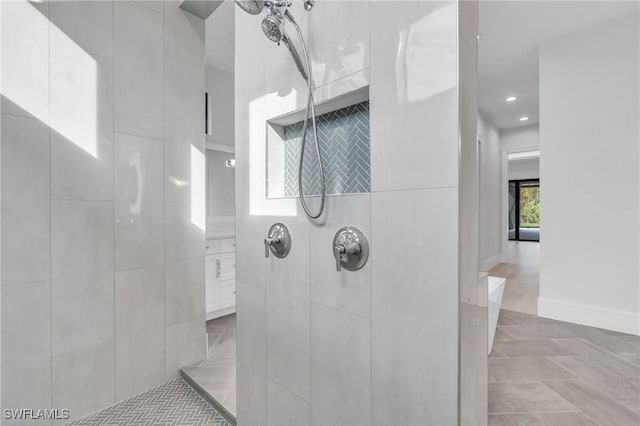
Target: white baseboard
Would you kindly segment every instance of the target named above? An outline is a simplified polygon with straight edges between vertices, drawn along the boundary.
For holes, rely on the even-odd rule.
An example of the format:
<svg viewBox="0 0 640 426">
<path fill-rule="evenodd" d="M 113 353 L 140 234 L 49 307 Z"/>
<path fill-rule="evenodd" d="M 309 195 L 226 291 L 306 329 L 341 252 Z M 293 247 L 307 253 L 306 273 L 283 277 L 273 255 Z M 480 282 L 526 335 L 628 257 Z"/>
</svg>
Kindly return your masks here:
<svg viewBox="0 0 640 426">
<path fill-rule="evenodd" d="M 563 321 L 610 330 L 636 335 L 640 335 L 640 314 L 631 312 L 603 308 L 594 306 L 577 304 L 556 300 L 538 298 L 538 316 Z"/>
<path fill-rule="evenodd" d="M 501 263 L 501 254 L 496 254 L 498 255 L 493 256 L 488 259 L 484 260 L 480 266 L 481 271 L 488 271 L 494 267 Z"/>
</svg>

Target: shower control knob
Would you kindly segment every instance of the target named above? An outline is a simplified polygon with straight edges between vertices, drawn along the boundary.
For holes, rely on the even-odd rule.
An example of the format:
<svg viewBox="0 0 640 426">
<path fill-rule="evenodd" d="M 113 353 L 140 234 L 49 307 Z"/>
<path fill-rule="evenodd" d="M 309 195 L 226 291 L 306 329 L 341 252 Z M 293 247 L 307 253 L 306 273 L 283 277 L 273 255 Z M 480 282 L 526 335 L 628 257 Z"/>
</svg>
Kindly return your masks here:
<svg viewBox="0 0 640 426">
<path fill-rule="evenodd" d="M 336 234 L 333 241 L 333 252 L 336 263 L 336 269 L 339 273 L 343 268 L 351 271 L 355 271 L 360 269 L 367 263 L 369 252 L 369 246 L 366 238 L 360 230 L 352 226 L 348 226 L 340 229 Z"/>
<path fill-rule="evenodd" d="M 279 258 L 283 258 L 287 256 L 291 247 L 291 237 L 287 227 L 281 223 L 275 223 L 269 230 L 267 238 L 264 239 L 265 251 L 265 257 L 268 258 L 270 252 L 275 256 Z"/>
</svg>

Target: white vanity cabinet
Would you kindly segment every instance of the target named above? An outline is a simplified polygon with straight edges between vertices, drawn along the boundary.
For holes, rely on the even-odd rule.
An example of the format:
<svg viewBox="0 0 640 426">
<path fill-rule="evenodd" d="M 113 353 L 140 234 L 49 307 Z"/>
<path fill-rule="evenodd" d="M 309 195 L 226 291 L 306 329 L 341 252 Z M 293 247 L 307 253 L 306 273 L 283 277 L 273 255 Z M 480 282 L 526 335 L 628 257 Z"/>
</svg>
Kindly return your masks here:
<svg viewBox="0 0 640 426">
<path fill-rule="evenodd" d="M 206 316 L 207 320 L 215 318 L 235 312 L 236 298 L 236 284 L 235 239 L 229 238 L 225 239 L 217 239 L 207 240 L 206 245 L 206 270 L 205 274 L 206 282 Z"/>
</svg>

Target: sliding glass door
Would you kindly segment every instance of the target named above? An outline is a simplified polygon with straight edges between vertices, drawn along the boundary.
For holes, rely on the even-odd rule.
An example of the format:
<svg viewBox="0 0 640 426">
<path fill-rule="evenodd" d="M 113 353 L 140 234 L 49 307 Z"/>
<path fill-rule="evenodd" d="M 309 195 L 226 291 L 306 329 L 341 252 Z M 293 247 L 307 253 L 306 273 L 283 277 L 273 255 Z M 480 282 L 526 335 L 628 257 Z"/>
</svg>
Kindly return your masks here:
<svg viewBox="0 0 640 426">
<path fill-rule="evenodd" d="M 509 201 L 508 206 L 509 210 L 508 215 L 509 218 L 508 229 L 509 240 L 526 241 L 540 241 L 540 186 L 538 178 L 530 180 L 515 180 L 509 181 Z"/>
</svg>

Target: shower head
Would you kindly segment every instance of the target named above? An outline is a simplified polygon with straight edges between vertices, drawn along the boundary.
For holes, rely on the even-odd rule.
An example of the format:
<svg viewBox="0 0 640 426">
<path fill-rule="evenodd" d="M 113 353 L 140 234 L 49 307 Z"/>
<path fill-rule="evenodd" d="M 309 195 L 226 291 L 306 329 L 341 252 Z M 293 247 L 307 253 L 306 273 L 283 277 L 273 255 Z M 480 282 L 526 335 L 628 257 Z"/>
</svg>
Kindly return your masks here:
<svg viewBox="0 0 640 426">
<path fill-rule="evenodd" d="M 280 42 L 283 38 L 284 34 L 283 29 L 283 20 L 282 15 L 278 12 L 273 12 L 264 17 L 262 24 L 262 29 L 266 37 L 270 40 L 274 42 Z"/>
<path fill-rule="evenodd" d="M 265 6 L 264 1 L 262 0 L 235 0 L 235 3 L 243 10 L 248 13 L 252 15 L 257 15 L 261 13 Z"/>
<path fill-rule="evenodd" d="M 284 32 L 284 19 L 281 13 L 276 10 L 274 10 L 265 17 L 262 22 L 262 28 L 265 35 L 271 41 L 278 43 L 282 42 L 288 49 L 298 70 L 305 81 L 308 79 L 308 74 L 295 47 Z M 297 28 L 297 25 L 287 10 L 285 10 L 285 15 Z"/>
</svg>

